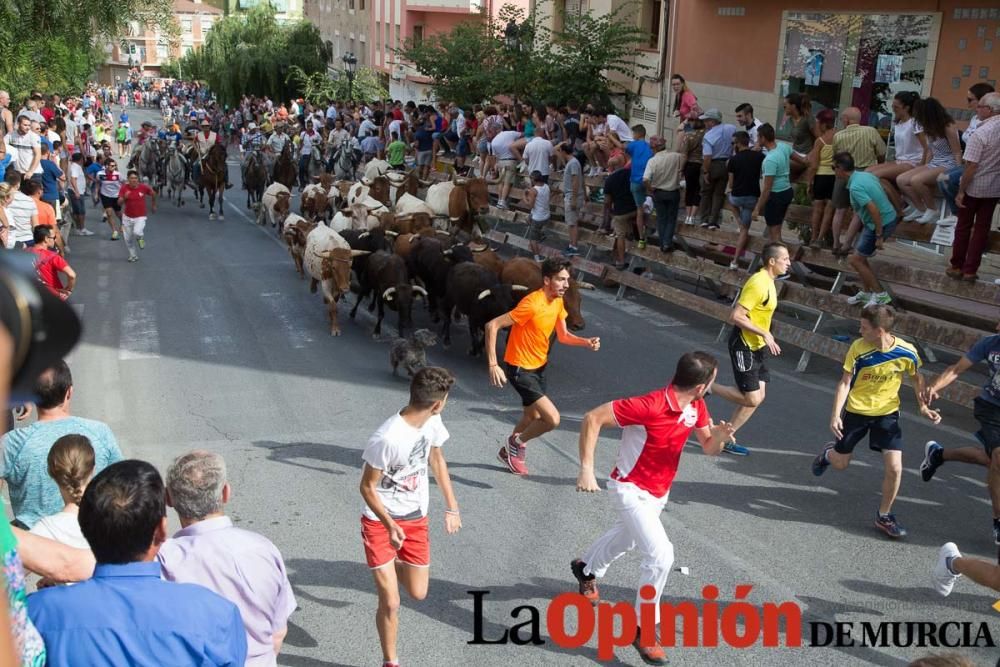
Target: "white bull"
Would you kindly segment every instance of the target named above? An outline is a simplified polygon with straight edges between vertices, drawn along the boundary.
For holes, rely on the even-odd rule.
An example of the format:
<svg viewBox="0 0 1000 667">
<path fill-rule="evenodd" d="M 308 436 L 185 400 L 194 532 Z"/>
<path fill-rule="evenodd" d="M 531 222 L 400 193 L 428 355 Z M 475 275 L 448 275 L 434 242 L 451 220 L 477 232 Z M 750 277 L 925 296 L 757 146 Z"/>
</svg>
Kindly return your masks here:
<svg viewBox="0 0 1000 667">
<path fill-rule="evenodd" d="M 283 224 L 290 211 L 290 200 L 291 194 L 288 188 L 279 183 L 273 183 L 264 192 L 258 212 L 258 223 L 262 225 L 269 223 L 274 227 Z"/>
<path fill-rule="evenodd" d="M 303 261 L 304 267 L 310 278 L 310 291 L 315 293 L 317 286 L 321 287 L 324 300 L 328 307 L 328 314 L 331 326 L 331 335 L 337 336 L 341 333 L 337 319 L 337 303 L 341 297 L 349 292 L 352 260 L 356 256 L 368 254 L 368 251 L 352 250 L 346 240 L 332 229 L 321 224 L 311 231 L 306 238 Z"/>
<path fill-rule="evenodd" d="M 423 212 L 433 217 L 435 213 L 434 209 L 426 202 L 408 193 L 403 193 L 399 198 L 395 206 L 395 213 L 398 215 L 408 215 Z M 445 200 L 447 205 L 447 196 Z"/>
</svg>

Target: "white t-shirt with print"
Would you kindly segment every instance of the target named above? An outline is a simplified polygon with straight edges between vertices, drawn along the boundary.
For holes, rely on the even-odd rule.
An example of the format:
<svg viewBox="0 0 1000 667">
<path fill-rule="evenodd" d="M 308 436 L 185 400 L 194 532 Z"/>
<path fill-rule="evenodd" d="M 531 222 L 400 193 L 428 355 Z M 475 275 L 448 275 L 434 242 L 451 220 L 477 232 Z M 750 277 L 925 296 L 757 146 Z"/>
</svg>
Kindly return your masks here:
<svg viewBox="0 0 1000 667">
<path fill-rule="evenodd" d="M 607 114 L 607 125 L 608 131 L 616 132 L 620 140 L 624 143 L 632 141 L 633 137 L 631 129 L 623 119 L 613 114 Z"/>
<path fill-rule="evenodd" d="M 40 519 L 31 529 L 30 533 L 76 548 L 90 550 L 90 546 L 82 533 L 79 523 L 77 514 L 63 511 Z"/>
<path fill-rule="evenodd" d="M 378 485 L 377 492 L 387 512 L 395 519 L 411 520 L 421 518 L 427 514 L 429 502 L 428 462 L 431 447 L 441 447 L 450 436 L 439 415 L 434 415 L 419 429 L 411 427 L 398 412 L 382 424 L 370 438 L 362 456 L 365 463 L 373 468 L 384 471 Z M 379 519 L 366 504 L 363 511 L 364 516 L 372 520 Z"/>
</svg>

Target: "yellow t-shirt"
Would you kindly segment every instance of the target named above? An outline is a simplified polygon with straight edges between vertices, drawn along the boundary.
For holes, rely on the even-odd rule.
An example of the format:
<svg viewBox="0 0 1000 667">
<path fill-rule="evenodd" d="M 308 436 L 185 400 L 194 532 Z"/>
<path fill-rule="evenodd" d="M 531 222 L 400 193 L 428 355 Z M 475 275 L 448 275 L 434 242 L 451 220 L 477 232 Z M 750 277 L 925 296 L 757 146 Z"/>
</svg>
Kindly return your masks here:
<svg viewBox="0 0 1000 667">
<path fill-rule="evenodd" d="M 916 347 L 896 336 L 892 346 L 887 352 L 880 350 L 863 339 L 857 339 L 851 345 L 845 358 L 843 367 L 844 371 L 852 374 L 852 381 L 846 407 L 847 411 L 864 416 L 883 416 L 898 411 L 900 403 L 899 394 L 904 372 L 913 377 L 922 363 Z"/>
<path fill-rule="evenodd" d="M 558 297 L 550 301 L 546 297 L 543 290 L 539 289 L 525 296 L 509 314 L 515 323 L 511 330 L 504 357 L 505 362 L 529 370 L 540 368 L 546 364 L 549 347 L 549 339 L 555 329 L 558 320 L 565 320 L 567 315 L 562 298 Z"/>
<path fill-rule="evenodd" d="M 776 309 L 778 300 L 774 281 L 765 269 L 761 269 L 747 280 L 743 286 L 737 303 L 748 311 L 748 318 L 754 325 L 763 330 L 769 331 L 773 314 Z M 766 344 L 764 338 L 754 333 L 742 329 L 741 333 L 744 341 L 752 351 L 763 348 Z"/>
</svg>

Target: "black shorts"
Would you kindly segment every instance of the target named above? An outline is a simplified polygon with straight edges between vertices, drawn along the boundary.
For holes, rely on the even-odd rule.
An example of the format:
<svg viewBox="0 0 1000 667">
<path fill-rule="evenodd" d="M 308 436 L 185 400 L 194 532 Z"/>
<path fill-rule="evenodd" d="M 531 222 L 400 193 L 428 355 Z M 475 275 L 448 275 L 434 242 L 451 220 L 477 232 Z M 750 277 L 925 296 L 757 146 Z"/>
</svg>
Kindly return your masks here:
<svg viewBox="0 0 1000 667">
<path fill-rule="evenodd" d="M 770 381 L 769 371 L 765 360 L 768 353 L 766 346 L 756 350 L 751 350 L 743 338 L 742 331 L 739 327 L 734 327 L 728 345 L 735 383 L 742 393 L 748 393 L 758 390 L 761 382 L 766 383 Z"/>
<path fill-rule="evenodd" d="M 770 227 L 782 225 L 789 207 L 793 200 L 794 194 L 794 189 L 790 188 L 780 192 L 771 192 L 765 204 L 763 213 L 766 225 Z"/>
<path fill-rule="evenodd" d="M 118 198 L 108 197 L 102 195 L 100 196 L 102 208 L 107 209 L 109 208 L 116 212 L 120 212 L 121 209 Z"/>
<path fill-rule="evenodd" d="M 902 436 L 899 424 L 899 411 L 887 415 L 879 416 L 867 416 L 845 411 L 843 418 L 843 437 L 834 444 L 834 451 L 841 454 L 850 454 L 867 433 L 869 437 L 869 447 L 874 451 L 899 451 L 902 447 Z"/>
<path fill-rule="evenodd" d="M 823 201 L 832 199 L 834 184 L 837 178 L 833 175 L 815 175 L 813 182 L 813 199 L 816 201 Z"/>
<path fill-rule="evenodd" d="M 546 366 L 530 370 L 525 369 L 506 363 L 507 376 L 510 383 L 520 396 L 524 407 L 532 405 L 545 396 L 547 392 L 547 385 L 544 373 Z"/>
<path fill-rule="evenodd" d="M 992 457 L 994 450 L 1000 448 L 1000 406 L 978 397 L 974 401 L 974 416 L 980 425 L 980 430 L 976 435 L 982 444 L 988 456 Z"/>
</svg>

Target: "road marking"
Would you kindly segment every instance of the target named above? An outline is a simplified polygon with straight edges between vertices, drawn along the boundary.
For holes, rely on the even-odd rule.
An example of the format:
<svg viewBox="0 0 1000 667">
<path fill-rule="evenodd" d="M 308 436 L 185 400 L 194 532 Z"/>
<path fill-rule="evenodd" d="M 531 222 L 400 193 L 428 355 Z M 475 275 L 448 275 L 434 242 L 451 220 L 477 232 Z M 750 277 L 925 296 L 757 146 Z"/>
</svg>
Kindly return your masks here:
<svg viewBox="0 0 1000 667">
<path fill-rule="evenodd" d="M 197 299 L 196 312 L 200 327 L 199 331 L 211 331 L 212 335 L 202 335 L 200 339 L 203 353 L 209 356 L 216 356 L 233 347 L 234 338 L 228 331 L 228 323 L 223 314 L 221 301 L 215 297 L 204 296 Z"/>
<path fill-rule="evenodd" d="M 111 298 L 110 293 L 106 291 L 98 292 L 97 298 L 98 306 L 105 307 L 109 305 Z"/>
<path fill-rule="evenodd" d="M 291 348 L 301 349 L 314 342 L 313 333 L 309 328 L 292 319 L 287 311 L 288 303 L 284 295 L 278 292 L 266 292 L 260 294 L 260 297 L 285 332 L 291 344 Z"/>
<path fill-rule="evenodd" d="M 135 300 L 126 302 L 124 308 L 119 346 L 119 360 L 124 361 L 129 360 L 158 358 L 160 345 L 159 333 L 152 300 Z"/>
<path fill-rule="evenodd" d="M 102 290 L 106 290 L 108 288 L 110 279 L 108 275 L 99 275 L 97 278 L 97 287 Z"/>
</svg>

